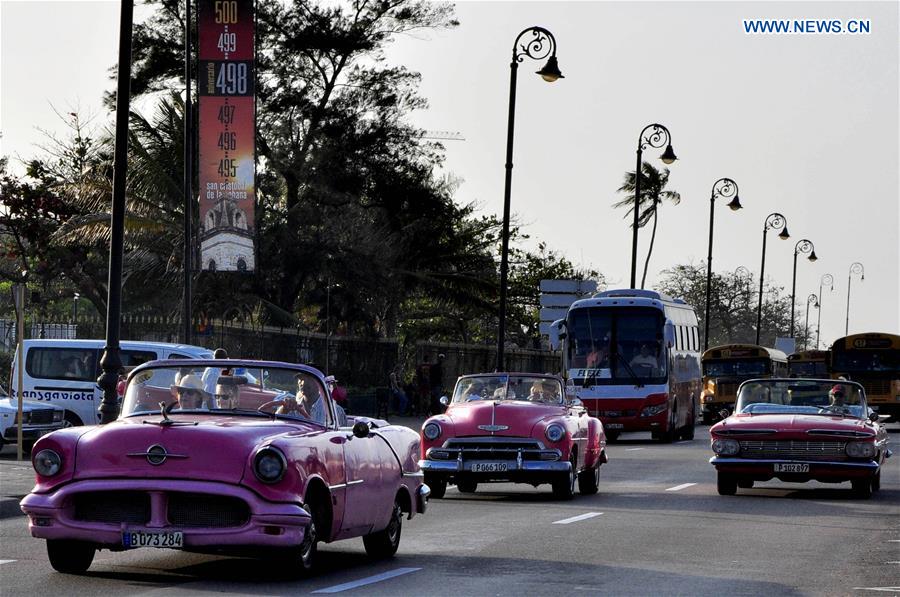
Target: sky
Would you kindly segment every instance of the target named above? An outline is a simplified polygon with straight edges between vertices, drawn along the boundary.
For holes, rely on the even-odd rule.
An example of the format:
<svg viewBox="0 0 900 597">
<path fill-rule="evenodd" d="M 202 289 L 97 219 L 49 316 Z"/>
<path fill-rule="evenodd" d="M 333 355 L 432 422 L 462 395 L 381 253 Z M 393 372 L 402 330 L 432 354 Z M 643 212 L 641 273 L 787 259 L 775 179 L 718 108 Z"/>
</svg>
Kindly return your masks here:
<svg viewBox="0 0 900 597">
<path fill-rule="evenodd" d="M 526 59 L 519 65 L 511 209 L 533 246 L 542 241 L 578 265 L 600 270 L 614 288 L 629 285 L 632 234 L 623 210 L 612 209 L 625 172 L 634 169 L 638 135 L 645 126 L 658 121 L 668 127 L 679 160 L 670 166 L 669 187 L 681 193 L 681 205 L 663 204 L 648 279 L 651 288 L 664 268 L 706 260 L 711 186 L 718 178 L 729 177 L 738 182 L 743 210 L 732 212 L 719 200 L 715 208 L 714 270 L 733 270 L 742 265 L 759 275 L 763 223 L 772 211 L 785 214 L 792 239 L 783 242 L 769 232 L 765 273 L 790 292 L 794 244 L 805 237 L 814 243 L 818 261 L 797 260 L 797 309 L 804 314 L 808 294 L 818 292 L 822 275 L 832 274 L 836 283 L 822 295 L 822 341 L 828 342 L 844 334 L 849 266 L 856 261 L 865 265 L 865 281 L 852 281 L 850 332 L 900 331 L 900 119 L 900 23 L 897 2 L 672 2 L 463 2 L 456 5 L 459 28 L 398 37 L 387 50 L 387 61 L 422 73 L 420 91 L 430 106 L 411 115 L 412 122 L 428 130 L 460 132 L 465 141 L 446 141 L 445 173 L 460 179 L 456 201 L 476 204 L 482 213 L 502 214 L 511 49 L 518 32 L 536 24 L 553 32 L 560 66 L 565 78 L 549 85 L 533 73 L 544 63 Z M 103 122 L 102 92 L 111 87 L 107 72 L 117 58 L 118 2 L 14 2 L 0 1 L 0 154 L 27 158 L 42 140 L 40 130 L 63 131 L 54 110 L 93 113 Z M 869 20 L 868 35 L 801 34 L 751 35 L 744 33 L 743 19 Z M 650 234 L 650 227 L 640 230 L 639 277 Z M 660 151 L 649 148 L 643 157 L 661 168 Z"/>
</svg>

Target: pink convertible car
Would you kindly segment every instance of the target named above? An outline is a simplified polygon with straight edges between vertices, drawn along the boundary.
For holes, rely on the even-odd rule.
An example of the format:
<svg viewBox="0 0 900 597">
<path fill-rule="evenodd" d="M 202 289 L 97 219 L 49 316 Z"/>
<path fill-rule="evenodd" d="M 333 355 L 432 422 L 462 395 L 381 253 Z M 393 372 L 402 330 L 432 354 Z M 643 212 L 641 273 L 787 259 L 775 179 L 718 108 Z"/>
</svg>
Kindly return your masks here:
<svg viewBox="0 0 900 597">
<path fill-rule="evenodd" d="M 429 418 L 422 427 L 422 458 L 419 463 L 434 497 L 443 497 L 448 483 L 454 483 L 460 492 L 475 492 L 480 482 L 515 482 L 536 485 L 550 483 L 556 497 L 568 499 L 573 496 L 577 477 L 580 494 L 592 494 L 598 491 L 598 467 L 606 461 L 606 439 L 600 419 L 588 416 L 578 399 L 566 400 L 560 378 L 549 375 L 518 373 L 464 375 L 457 381 L 452 400 L 442 397 L 441 402 L 448 406 L 446 413 Z"/>
<path fill-rule="evenodd" d="M 46 539 L 50 564 L 60 572 L 79 573 L 88 569 L 98 548 L 117 551 L 141 547 L 170 548 L 209 553 L 261 554 L 270 550 L 293 559 L 299 571 L 309 570 L 315 563 L 317 543 L 362 536 L 368 554 L 386 558 L 398 549 L 403 515 L 425 512 L 429 493 L 417 464 L 419 440 L 414 431 L 375 420 L 347 418 L 330 398 L 321 374 L 313 368 L 270 361 L 154 361 L 136 368 L 129 376 L 120 419 L 104 426 L 70 428 L 42 437 L 32 451 L 37 485 L 21 502 L 33 536 Z"/>
</svg>

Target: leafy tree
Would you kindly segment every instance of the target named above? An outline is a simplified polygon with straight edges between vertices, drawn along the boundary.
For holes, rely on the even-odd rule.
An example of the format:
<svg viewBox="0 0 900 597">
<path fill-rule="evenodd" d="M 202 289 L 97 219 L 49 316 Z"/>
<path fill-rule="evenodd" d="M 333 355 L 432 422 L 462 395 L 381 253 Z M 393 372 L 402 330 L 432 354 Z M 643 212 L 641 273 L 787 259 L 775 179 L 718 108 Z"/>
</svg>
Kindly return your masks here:
<svg viewBox="0 0 900 597">
<path fill-rule="evenodd" d="M 752 276 L 735 272 L 713 272 L 710 305 L 710 347 L 730 343 L 755 343 L 758 300 L 758 282 L 754 283 Z M 659 289 L 674 297 L 682 298 L 695 309 L 699 320 L 699 327 L 703 331 L 705 324 L 706 268 L 705 261 L 698 264 L 680 264 L 662 272 L 662 277 L 658 284 Z M 774 346 L 776 337 L 787 337 L 790 327 L 790 296 L 784 294 L 784 288 L 767 279 L 763 292 L 761 345 Z M 799 347 L 805 340 L 806 332 L 798 315 L 795 321 L 796 343 Z"/>
<path fill-rule="evenodd" d="M 653 250 L 657 228 L 659 204 L 664 200 L 668 200 L 675 205 L 680 203 L 681 198 L 679 193 L 665 188 L 668 182 L 670 170 L 664 167 L 661 171 L 645 160 L 642 164 L 641 183 L 641 196 L 637 202 L 639 211 L 638 228 L 643 227 L 652 219 L 653 225 L 649 247 L 645 261 L 640 287 L 644 289 L 650 258 Z M 620 193 L 631 193 L 623 199 L 613 204 L 615 208 L 628 207 L 625 218 L 633 218 L 635 206 L 635 172 L 626 172 L 624 182 L 616 191 Z"/>
</svg>

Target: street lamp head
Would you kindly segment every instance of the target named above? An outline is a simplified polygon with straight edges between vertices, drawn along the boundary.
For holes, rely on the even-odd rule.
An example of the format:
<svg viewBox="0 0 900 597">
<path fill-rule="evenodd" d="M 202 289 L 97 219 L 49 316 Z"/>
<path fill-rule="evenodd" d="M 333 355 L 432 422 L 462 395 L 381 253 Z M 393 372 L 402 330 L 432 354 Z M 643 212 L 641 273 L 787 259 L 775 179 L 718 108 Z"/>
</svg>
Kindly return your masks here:
<svg viewBox="0 0 900 597">
<path fill-rule="evenodd" d="M 778 236 L 783 240 L 787 240 L 790 236 L 786 224 Z"/>
<path fill-rule="evenodd" d="M 739 200 L 739 197 L 736 195 L 734 199 L 726 205 L 733 211 L 736 211 L 743 208 Z"/>
<path fill-rule="evenodd" d="M 660 157 L 661 161 L 662 161 L 666 164 L 672 164 L 678 158 L 675 154 L 671 144 L 668 144 L 664 152 Z"/>
<path fill-rule="evenodd" d="M 814 250 L 813 250 L 808 258 L 809 261 L 814 262 L 818 259 Z"/>
<path fill-rule="evenodd" d="M 565 78 L 559 69 L 557 59 L 555 55 L 549 57 L 547 62 L 536 74 L 540 75 L 544 80 L 551 83 L 557 81 L 558 79 Z"/>
</svg>

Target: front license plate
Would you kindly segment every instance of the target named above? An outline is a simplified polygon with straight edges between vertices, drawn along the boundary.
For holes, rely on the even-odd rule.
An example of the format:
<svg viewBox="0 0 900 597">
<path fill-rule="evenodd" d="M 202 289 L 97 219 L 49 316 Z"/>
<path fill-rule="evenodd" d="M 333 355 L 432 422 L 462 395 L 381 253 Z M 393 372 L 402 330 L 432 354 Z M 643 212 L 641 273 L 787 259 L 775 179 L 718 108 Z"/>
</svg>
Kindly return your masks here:
<svg viewBox="0 0 900 597">
<path fill-rule="evenodd" d="M 177 532 L 147 532 L 143 531 L 131 532 L 123 532 L 123 546 L 128 549 L 142 547 L 165 548 L 183 548 L 183 533 L 179 531 Z"/>
<path fill-rule="evenodd" d="M 809 464 L 780 463 L 774 463 L 774 472 L 799 473 L 809 473 Z"/>
<path fill-rule="evenodd" d="M 605 425 L 605 428 L 610 429 L 622 429 L 624 426 L 624 424 L 618 423 L 609 423 Z"/>
<path fill-rule="evenodd" d="M 496 463 L 474 463 L 472 466 L 472 472 L 505 472 L 509 469 L 507 463 L 498 462 Z"/>
</svg>

